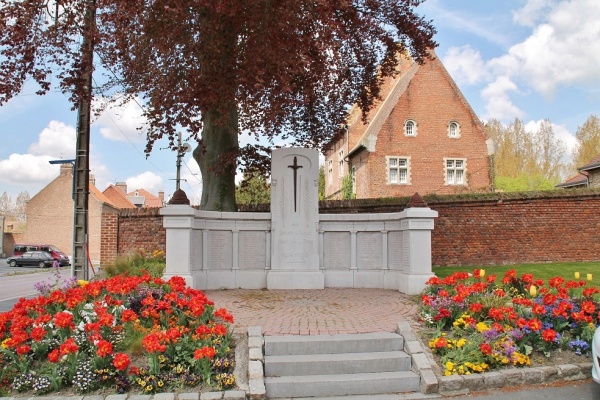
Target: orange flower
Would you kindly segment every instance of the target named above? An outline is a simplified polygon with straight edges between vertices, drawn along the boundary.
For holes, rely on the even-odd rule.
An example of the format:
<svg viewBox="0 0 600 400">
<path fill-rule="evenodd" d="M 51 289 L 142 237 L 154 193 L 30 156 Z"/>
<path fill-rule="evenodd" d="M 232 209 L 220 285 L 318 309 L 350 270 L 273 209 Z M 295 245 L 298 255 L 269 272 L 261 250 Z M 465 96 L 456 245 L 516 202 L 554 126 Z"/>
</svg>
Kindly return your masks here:
<svg viewBox="0 0 600 400">
<path fill-rule="evenodd" d="M 100 357 L 105 357 L 112 354 L 113 352 L 113 347 L 111 343 L 105 340 L 100 340 L 97 344 L 97 349 L 96 354 Z"/>
<path fill-rule="evenodd" d="M 205 346 L 203 347 L 195 350 L 194 355 L 194 359 L 199 359 L 203 358 L 212 359 L 216 355 L 216 351 L 213 347 Z"/>
<path fill-rule="evenodd" d="M 542 324 L 540 320 L 536 319 L 530 319 L 527 324 L 529 329 L 536 332 L 540 331 L 542 328 Z"/>
<path fill-rule="evenodd" d="M 59 351 L 58 349 L 54 349 L 48 354 L 47 358 L 49 362 L 54 363 L 58 362 L 60 355 Z"/>
<path fill-rule="evenodd" d="M 61 356 L 77 352 L 79 348 L 79 347 L 75 342 L 73 338 L 68 338 L 60 347 L 60 354 Z"/>
<path fill-rule="evenodd" d="M 73 320 L 73 316 L 71 313 L 67 312 L 59 312 L 55 314 L 54 321 L 55 325 L 60 328 L 74 328 Z"/>
<path fill-rule="evenodd" d="M 542 339 L 547 342 L 551 342 L 555 340 L 557 336 L 557 334 L 555 330 L 551 329 L 547 329 L 542 332 Z"/>
<path fill-rule="evenodd" d="M 118 353 L 114 355 L 113 364 L 116 369 L 120 371 L 124 371 L 130 364 L 130 359 L 128 355 L 123 353 Z"/>
<path fill-rule="evenodd" d="M 492 348 L 490 344 L 486 343 L 481 343 L 479 346 L 480 350 L 484 355 L 488 355 L 492 354 Z"/>
</svg>

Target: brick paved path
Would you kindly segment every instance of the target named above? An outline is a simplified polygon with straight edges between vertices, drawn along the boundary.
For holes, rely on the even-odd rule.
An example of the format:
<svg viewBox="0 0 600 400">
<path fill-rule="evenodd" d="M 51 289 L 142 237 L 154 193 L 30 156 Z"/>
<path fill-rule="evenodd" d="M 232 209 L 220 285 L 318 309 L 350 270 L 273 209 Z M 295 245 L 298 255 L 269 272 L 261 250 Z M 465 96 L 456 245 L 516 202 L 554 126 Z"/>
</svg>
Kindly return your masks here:
<svg viewBox="0 0 600 400">
<path fill-rule="evenodd" d="M 245 289 L 229 290 L 209 290 L 205 291 L 209 299 L 215 302 L 215 308 L 223 307 L 233 314 L 235 321 L 233 325 L 235 331 L 242 332 L 249 326 L 260 325 L 264 335 L 276 335 L 299 334 L 305 335 L 362 333 L 382 331 L 387 332 L 395 331 L 398 321 L 407 320 L 412 323 L 415 319 L 417 306 L 409 297 L 394 290 L 372 289 L 346 289 L 329 288 L 321 290 L 249 290 Z"/>
</svg>

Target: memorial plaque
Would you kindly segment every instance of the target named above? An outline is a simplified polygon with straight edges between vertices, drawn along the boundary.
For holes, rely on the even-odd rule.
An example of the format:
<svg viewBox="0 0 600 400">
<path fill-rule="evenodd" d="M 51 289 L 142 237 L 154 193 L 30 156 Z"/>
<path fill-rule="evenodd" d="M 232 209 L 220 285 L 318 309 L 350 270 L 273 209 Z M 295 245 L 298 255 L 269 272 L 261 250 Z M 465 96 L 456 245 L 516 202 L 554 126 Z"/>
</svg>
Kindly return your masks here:
<svg viewBox="0 0 600 400">
<path fill-rule="evenodd" d="M 324 269 L 350 269 L 351 259 L 351 237 L 350 232 L 327 232 L 323 234 Z"/>
<path fill-rule="evenodd" d="M 203 261 L 202 252 L 202 246 L 203 248 L 202 239 L 202 230 L 193 230 L 192 233 L 191 259 L 191 270 L 201 270 Z"/>
<path fill-rule="evenodd" d="M 401 267 L 403 260 L 402 232 L 398 231 L 388 232 L 388 268 L 397 270 L 402 268 Z"/>
<path fill-rule="evenodd" d="M 232 231 L 210 231 L 208 237 L 209 269 L 232 269 Z"/>
<path fill-rule="evenodd" d="M 264 269 L 266 265 L 266 232 L 248 231 L 241 231 L 239 234 L 239 265 L 240 269 Z"/>
<path fill-rule="evenodd" d="M 382 236 L 381 232 L 357 232 L 357 269 L 379 269 L 383 267 L 382 262 Z"/>
</svg>

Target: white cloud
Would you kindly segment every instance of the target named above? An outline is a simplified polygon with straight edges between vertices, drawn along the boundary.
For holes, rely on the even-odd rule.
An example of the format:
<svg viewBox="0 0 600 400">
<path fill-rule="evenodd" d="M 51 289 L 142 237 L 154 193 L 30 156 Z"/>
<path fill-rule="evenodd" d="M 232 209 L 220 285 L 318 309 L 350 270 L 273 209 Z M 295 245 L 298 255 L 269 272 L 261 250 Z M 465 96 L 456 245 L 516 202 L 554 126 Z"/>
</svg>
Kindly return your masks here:
<svg viewBox="0 0 600 400">
<path fill-rule="evenodd" d="M 39 134 L 38 141 L 30 145 L 28 149 L 29 153 L 33 155 L 43 155 L 50 156 L 57 159 L 74 159 L 76 146 L 76 131 L 74 127 L 58 121 L 49 121 L 48 126 Z"/>
<path fill-rule="evenodd" d="M 482 81 L 487 77 L 487 73 L 486 66 L 479 51 L 468 45 L 465 46 L 449 48 L 443 60 L 444 65 L 452 77 L 459 85 L 462 84 L 472 85 Z"/>
<path fill-rule="evenodd" d="M 510 100 L 509 93 L 519 90 L 516 85 L 509 77 L 504 76 L 500 76 L 493 82 L 487 85 L 485 89 L 482 91 L 481 96 L 486 103 L 486 115 L 484 115 L 483 119 L 495 118 L 502 121 L 508 121 L 522 116 L 523 112 Z"/>
<path fill-rule="evenodd" d="M 567 157 L 571 155 L 578 145 L 577 139 L 574 134 L 569 131 L 564 125 L 560 125 L 550 122 L 554 135 L 555 139 L 560 140 L 564 145 L 566 149 L 566 155 Z M 525 124 L 524 129 L 528 132 L 535 132 L 539 130 L 543 120 L 536 120 L 538 121 L 531 120 Z"/>
<path fill-rule="evenodd" d="M 48 183 L 59 175 L 59 165 L 50 165 L 49 161 L 55 158 L 47 155 L 17 154 L 11 154 L 8 159 L 0 160 L 0 181 L 10 184 L 41 184 Z M 34 193 L 30 193 L 32 196 Z"/>
<path fill-rule="evenodd" d="M 557 87 L 575 84 L 583 85 L 600 80 L 600 17 L 600 9 L 596 0 L 580 0 L 576 1 L 531 1 L 518 14 L 517 20 L 524 24 L 540 23 L 526 40 L 511 47 L 506 55 L 490 61 L 490 65 L 497 73 L 520 79 L 524 83 L 547 97 L 551 97 Z M 540 13 L 547 10 L 547 14 L 538 14 L 537 18 L 531 17 L 532 9 Z"/>
<path fill-rule="evenodd" d="M 109 140 L 124 142 L 129 141 L 136 143 L 144 142 L 146 138 L 144 131 L 140 131 L 138 128 L 145 126 L 147 121 L 143 116 L 143 111 L 140 105 L 140 99 L 132 100 L 122 105 L 113 103 L 119 99 L 110 99 L 102 97 L 97 97 L 94 102 L 94 108 L 97 109 L 103 107 L 107 107 L 94 122 L 93 124 L 99 127 L 99 131 L 102 136 Z"/>
<path fill-rule="evenodd" d="M 538 24 L 541 18 L 556 4 L 556 0 L 528 0 L 524 7 L 520 9 L 513 12 L 513 21 L 519 25 L 533 27 Z"/>
<path fill-rule="evenodd" d="M 162 178 L 150 171 L 147 171 L 132 177 L 130 177 L 125 180 L 127 184 L 128 192 L 134 191 L 138 189 L 144 189 L 152 193 L 156 193 L 160 190 L 164 190 L 164 186 Z"/>
</svg>

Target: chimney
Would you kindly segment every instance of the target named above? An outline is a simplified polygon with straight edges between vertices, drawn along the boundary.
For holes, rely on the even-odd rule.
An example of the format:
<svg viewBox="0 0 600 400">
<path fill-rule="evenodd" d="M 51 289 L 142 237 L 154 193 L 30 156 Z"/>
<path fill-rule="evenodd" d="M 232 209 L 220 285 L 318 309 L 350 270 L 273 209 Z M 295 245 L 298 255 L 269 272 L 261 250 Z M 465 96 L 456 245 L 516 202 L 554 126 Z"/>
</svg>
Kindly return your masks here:
<svg viewBox="0 0 600 400">
<path fill-rule="evenodd" d="M 125 194 L 127 194 L 127 186 L 126 182 L 116 182 L 115 187 L 122 191 Z"/>
<path fill-rule="evenodd" d="M 91 174 L 89 174 L 89 184 L 93 186 L 95 186 L 96 181 L 95 179 L 95 175 Z"/>
<path fill-rule="evenodd" d="M 60 164 L 60 176 L 70 176 L 72 173 L 73 169 L 73 165 L 70 163 L 64 163 Z"/>
<path fill-rule="evenodd" d="M 164 206 L 165 201 L 164 200 L 164 192 L 165 191 L 162 190 L 158 191 L 158 196 L 161 201 L 161 202 Z"/>
</svg>

